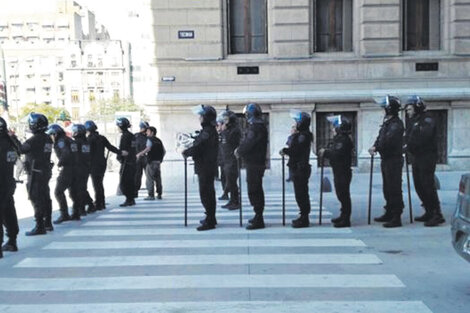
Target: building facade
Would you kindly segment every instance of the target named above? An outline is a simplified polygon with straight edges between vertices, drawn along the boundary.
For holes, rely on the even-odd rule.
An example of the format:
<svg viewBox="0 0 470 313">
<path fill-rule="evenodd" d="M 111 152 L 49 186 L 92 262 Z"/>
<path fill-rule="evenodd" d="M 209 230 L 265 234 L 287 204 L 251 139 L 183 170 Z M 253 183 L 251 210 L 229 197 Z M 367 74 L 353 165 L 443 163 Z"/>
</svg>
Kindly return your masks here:
<svg viewBox="0 0 470 313">
<path fill-rule="evenodd" d="M 219 0 L 189 1 L 154 0 L 151 4 L 154 18 L 155 48 L 155 66 L 159 76 L 154 102 L 147 105 L 148 111 L 161 130 L 160 136 L 172 143 L 177 132 L 186 132 L 198 127 L 196 118 L 190 115 L 189 107 L 201 103 L 213 105 L 218 109 L 229 107 L 240 114 L 245 104 L 252 101 L 260 104 L 267 115 L 270 127 L 270 158 L 278 157 L 277 151 L 283 147 L 292 123 L 288 113 L 291 108 L 301 109 L 312 113 L 312 130 L 316 136 L 315 149 L 326 145 L 329 140 L 325 116 L 332 113 L 343 113 L 353 121 L 353 135 L 356 146 L 355 163 L 359 170 L 367 170 L 370 157 L 366 151 L 373 144 L 383 117 L 383 110 L 374 104 L 373 97 L 389 94 L 401 97 L 416 94 L 422 96 L 439 122 L 440 169 L 467 169 L 470 165 L 470 147 L 465 138 L 470 129 L 470 0 Z"/>
</svg>

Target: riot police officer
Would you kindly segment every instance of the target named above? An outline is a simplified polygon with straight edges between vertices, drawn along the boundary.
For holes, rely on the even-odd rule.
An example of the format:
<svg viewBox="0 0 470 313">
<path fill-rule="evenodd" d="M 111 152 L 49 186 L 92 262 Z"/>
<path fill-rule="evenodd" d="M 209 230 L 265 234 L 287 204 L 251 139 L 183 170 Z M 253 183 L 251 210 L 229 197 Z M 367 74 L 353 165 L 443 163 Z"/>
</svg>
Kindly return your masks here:
<svg viewBox="0 0 470 313">
<path fill-rule="evenodd" d="M 30 113 L 28 119 L 29 130 L 34 134 L 19 147 L 20 152 L 25 155 L 25 169 L 27 173 L 27 186 L 28 194 L 33 206 L 36 225 L 31 231 L 26 232 L 26 236 L 42 235 L 49 231 L 53 230 L 51 219 L 52 215 L 52 204 L 50 196 L 49 182 L 52 175 L 52 168 L 50 160 L 53 144 L 51 139 L 45 132 L 48 126 L 48 119 L 42 114 L 34 113 Z"/>
<path fill-rule="evenodd" d="M 301 112 L 296 110 L 291 110 L 291 117 L 295 120 L 297 132 L 291 135 L 289 146 L 281 150 L 280 154 L 289 156 L 288 166 L 291 174 L 291 178 L 293 182 L 296 201 L 300 210 L 298 218 L 292 221 L 292 227 L 295 228 L 309 227 L 309 216 L 311 209 L 308 184 L 311 173 L 311 167 L 309 160 L 311 145 L 313 139 L 313 135 L 309 129 L 311 118 L 309 114 L 305 112 Z"/>
<path fill-rule="evenodd" d="M 77 147 L 75 142 L 67 136 L 63 128 L 57 124 L 51 124 L 46 132 L 50 136 L 54 143 L 54 150 L 58 160 L 59 174 L 56 181 L 56 186 L 54 192 L 54 194 L 59 205 L 60 215 L 54 222 L 54 224 L 60 224 L 71 219 L 76 220 L 80 220 L 80 212 L 73 212 L 72 217 L 69 214 L 67 200 L 64 192 L 68 189 L 73 201 L 74 202 L 78 201 L 76 194 L 77 190 L 76 181 L 76 173 Z"/>
<path fill-rule="evenodd" d="M 121 134 L 118 157 L 118 161 L 121 163 L 120 174 L 120 188 L 123 194 L 126 198 L 125 202 L 119 205 L 122 207 L 135 205 L 135 183 L 136 161 L 136 147 L 135 138 L 133 134 L 128 131 L 131 125 L 128 119 L 124 117 L 116 119 L 116 124 Z"/>
<path fill-rule="evenodd" d="M 250 202 L 253 207 L 255 214 L 253 218 L 249 220 L 249 224 L 246 229 L 251 230 L 265 228 L 263 216 L 265 202 L 263 186 L 262 187 L 264 173 L 266 168 L 266 157 L 268 137 L 268 132 L 264 121 L 262 117 L 262 111 L 260 106 L 255 103 L 249 103 L 244 108 L 243 112 L 248 123 L 248 127 L 247 132 L 239 147 L 235 151 L 235 156 L 243 158 L 246 168 L 248 194 Z"/>
<path fill-rule="evenodd" d="M 85 206 L 88 205 L 89 207 L 89 212 L 94 212 L 94 206 L 89 196 L 87 189 L 87 184 L 91 166 L 91 159 L 90 146 L 86 138 L 86 130 L 84 124 L 74 124 L 72 127 L 72 136 L 74 139 L 77 149 L 76 177 L 77 183 L 77 200 L 74 205 L 74 211 L 78 210 L 81 216 L 86 216 Z M 75 206 L 78 206 L 76 210 Z"/>
<path fill-rule="evenodd" d="M 423 215 L 415 218 L 415 221 L 424 222 L 424 226 L 437 226 L 445 222 L 444 218 L 441 211 L 439 200 L 434 180 L 437 158 L 437 134 L 436 123 L 426 110 L 426 106 L 423 100 L 417 96 L 408 97 L 405 107 L 406 112 L 409 119 L 409 123 L 407 123 L 406 137 L 406 150 L 412 165 L 413 178 L 416 192 L 423 204 L 425 211 Z"/>
<path fill-rule="evenodd" d="M 225 181 L 225 189 L 230 195 L 230 201 L 221 207 L 231 210 L 236 210 L 240 208 L 238 186 L 237 182 L 238 176 L 238 170 L 237 159 L 234 154 L 235 149 L 240 145 L 241 133 L 236 114 L 230 110 L 226 110 L 221 113 L 222 126 L 222 130 L 220 134 L 221 142 L 221 147 L 223 162 L 223 169 Z"/>
<path fill-rule="evenodd" d="M 350 135 L 351 131 L 351 123 L 341 115 L 327 117 L 333 127 L 334 136 L 331 145 L 326 149 L 320 149 L 320 156 L 329 159 L 333 172 L 335 189 L 337 197 L 341 204 L 340 216 L 332 219 L 334 226 L 338 228 L 350 226 L 351 206 L 350 185 L 352 177 L 351 163 L 352 159 L 353 145 Z"/>
<path fill-rule="evenodd" d="M 135 137 L 136 153 L 140 153 L 142 151 L 146 148 L 147 138 L 147 129 L 149 128 L 149 124 L 143 120 L 139 125 L 140 131 L 134 135 Z M 136 165 L 135 188 L 135 196 L 137 199 L 141 185 L 143 173 L 145 170 L 147 163 L 147 159 L 145 153 L 141 157 L 136 160 Z"/>
<path fill-rule="evenodd" d="M 402 191 L 403 144 L 403 138 L 404 128 L 403 123 L 398 116 L 401 106 L 400 101 L 397 97 L 391 96 L 387 96 L 380 100 L 380 105 L 385 109 L 385 115 L 383 123 L 379 131 L 379 134 L 373 146 L 369 149 L 369 153 L 373 155 L 378 151 L 381 156 L 381 167 L 383 182 L 383 191 L 386 204 L 384 208 L 386 212 L 381 216 L 373 219 L 378 222 L 386 222 L 382 225 L 387 228 L 402 226 L 401 220 L 401 216 L 404 207 Z"/>
<path fill-rule="evenodd" d="M 196 229 L 199 231 L 214 229 L 216 224 L 216 198 L 214 186 L 214 182 L 217 169 L 218 139 L 218 135 L 215 127 L 216 123 L 216 111 L 212 106 L 206 105 L 199 105 L 191 109 L 194 113 L 198 115 L 202 129 L 196 137 L 192 146 L 182 152 L 185 158 L 192 156 L 195 167 L 195 172 L 198 176 L 200 198 L 201 202 L 205 209 L 206 218 L 202 220 L 201 225 Z"/>
<path fill-rule="evenodd" d="M 18 250 L 16 241 L 19 230 L 15 206 L 13 197 L 16 187 L 16 183 L 14 177 L 14 166 L 19 154 L 17 142 L 14 142 L 14 139 L 9 137 L 7 124 L 5 120 L 0 117 L 0 168 L 2 172 L 0 179 L 0 258 L 4 257 L 2 251 L 9 251 L 13 252 Z M 7 233 L 8 240 L 6 244 L 2 246 L 3 240 L 3 225 L 5 225 Z"/>
<path fill-rule="evenodd" d="M 94 190 L 95 190 L 95 201 L 94 203 L 96 210 L 101 210 L 105 209 L 105 194 L 103 185 L 103 181 L 107 165 L 107 157 L 105 157 L 104 152 L 105 148 L 114 153 L 118 155 L 119 150 L 109 142 L 107 138 L 98 133 L 96 124 L 90 120 L 84 123 L 88 136 L 87 139 L 90 145 L 91 161 L 91 165 L 90 174 Z"/>
</svg>

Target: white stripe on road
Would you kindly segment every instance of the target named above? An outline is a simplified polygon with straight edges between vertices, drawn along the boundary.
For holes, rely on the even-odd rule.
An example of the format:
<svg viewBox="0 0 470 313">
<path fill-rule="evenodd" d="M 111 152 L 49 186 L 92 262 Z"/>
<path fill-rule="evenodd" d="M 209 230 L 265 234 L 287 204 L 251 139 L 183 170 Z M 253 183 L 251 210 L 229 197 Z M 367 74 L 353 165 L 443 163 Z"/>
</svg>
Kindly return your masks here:
<svg viewBox="0 0 470 313">
<path fill-rule="evenodd" d="M 166 235 L 193 235 L 203 236 L 226 235 L 240 235 L 273 234 L 349 234 L 353 231 L 349 228 L 319 227 L 315 226 L 307 228 L 299 228 L 297 229 L 289 227 L 266 227 L 268 228 L 253 231 L 249 231 L 244 228 L 220 227 L 213 230 L 201 232 L 193 228 L 186 228 L 182 226 L 181 228 L 164 228 L 160 229 L 156 228 L 142 228 L 136 229 L 132 228 L 110 229 L 78 229 L 70 231 L 64 235 L 70 237 L 95 236 L 143 236 Z"/>
<path fill-rule="evenodd" d="M 229 255 L 175 255 L 127 256 L 97 257 L 64 257 L 42 258 L 27 258 L 15 265 L 15 267 L 26 268 L 54 268 L 87 267 L 152 266 L 175 265 L 234 265 L 257 264 L 382 264 L 382 261 L 376 256 L 372 254 L 265 254 L 231 254 Z"/>
<path fill-rule="evenodd" d="M 0 291 L 6 291 L 10 292 L 19 291 L 75 291 L 82 290 L 86 291 L 97 290 L 147 290 L 151 289 L 212 288 L 329 288 L 402 288 L 406 286 L 394 275 L 307 275 L 303 274 L 295 275 L 284 275 L 196 275 L 150 276 L 107 277 L 85 278 L 0 278 Z"/>
<path fill-rule="evenodd" d="M 3 313 L 24 313 L 37 312 L 60 313 L 81 313 L 85 312 L 90 313 L 133 313 L 137 312 L 142 313 L 168 313 L 172 312 L 201 313 L 215 312 L 224 313 L 302 313 L 310 312 L 327 313 L 394 313 L 401 312 L 424 313 L 433 313 L 422 301 L 327 301 L 229 301 L 227 302 L 181 302 L 145 303 L 108 303 L 72 304 L 45 304 L 23 305 L 0 305 L 0 311 Z"/>
<path fill-rule="evenodd" d="M 184 213 L 185 212 L 181 211 L 176 214 L 174 210 L 173 213 L 164 213 L 155 211 L 151 213 L 131 212 L 128 214 L 112 214 L 100 215 L 96 218 L 100 220 L 105 219 L 124 219 L 129 220 L 136 219 L 159 218 L 177 218 L 184 217 Z M 225 211 L 223 212 L 217 212 L 216 215 L 217 218 L 222 217 L 232 217 L 239 218 L 239 211 Z M 262 214 L 265 217 L 282 217 L 282 212 L 270 212 Z M 201 218 L 203 213 L 200 209 L 199 212 L 188 212 L 188 217 L 197 217 Z M 286 217 L 293 218 L 298 216 L 298 212 L 286 212 Z M 322 216 L 331 216 L 331 212 L 322 212 Z M 319 216 L 319 213 L 312 212 L 309 216 Z"/>
<path fill-rule="evenodd" d="M 183 216 L 181 216 L 181 219 L 165 220 L 137 220 L 115 221 L 92 221 L 84 223 L 80 226 L 89 227 L 95 227 L 99 226 L 103 227 L 120 226 L 142 226 L 165 225 L 181 225 L 183 220 Z M 235 219 L 229 219 L 217 218 L 218 225 L 225 224 L 238 224 L 240 220 L 233 218 Z M 281 223 L 281 216 L 277 219 L 264 219 L 264 223 L 271 224 Z M 188 225 L 195 226 L 200 225 L 199 220 L 188 220 Z M 249 218 L 245 218 L 244 221 L 245 225 L 247 223 Z M 330 220 L 325 220 L 324 224 L 330 223 Z M 291 223 L 288 220 L 287 223 Z"/>
<path fill-rule="evenodd" d="M 239 239 L 223 240 L 219 239 L 203 240 L 164 240 L 130 241 L 92 241 L 52 242 L 43 249 L 69 249 L 73 250 L 78 249 L 134 249 L 165 248 L 211 248 L 252 247 L 366 247 L 365 243 L 361 240 L 353 239 L 301 239 L 295 238 L 293 239 Z"/>
</svg>

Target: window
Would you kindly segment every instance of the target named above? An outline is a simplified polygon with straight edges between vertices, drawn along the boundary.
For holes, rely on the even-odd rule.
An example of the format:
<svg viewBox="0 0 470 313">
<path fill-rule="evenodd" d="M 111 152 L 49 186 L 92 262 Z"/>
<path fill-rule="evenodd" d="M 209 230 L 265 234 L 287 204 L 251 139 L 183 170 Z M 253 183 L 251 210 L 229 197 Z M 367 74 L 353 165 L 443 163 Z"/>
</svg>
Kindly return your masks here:
<svg viewBox="0 0 470 313">
<path fill-rule="evenodd" d="M 71 116 L 72 120 L 79 120 L 80 114 L 80 108 L 78 107 L 74 107 L 72 108 L 72 112 Z"/>
<path fill-rule="evenodd" d="M 72 91 L 71 96 L 71 102 L 74 103 L 79 103 L 79 92 L 77 91 Z"/>
<path fill-rule="evenodd" d="M 347 51 L 352 51 L 352 0 L 315 0 L 314 10 L 315 22 L 315 51 L 320 52 Z"/>
<path fill-rule="evenodd" d="M 440 0 L 404 0 L 403 7 L 403 50 L 407 51 L 408 50 L 414 51 L 423 50 L 440 50 Z"/>
<path fill-rule="evenodd" d="M 229 32 L 229 54 L 235 54 L 262 53 L 267 53 L 267 5 L 266 0 L 229 0 L 229 4 L 228 8 L 229 12 L 228 16 Z"/>
<path fill-rule="evenodd" d="M 357 112 L 316 112 L 316 151 L 318 151 L 322 148 L 327 148 L 330 142 L 332 142 L 333 136 L 332 131 L 332 125 L 327 121 L 327 116 L 336 115 L 340 114 L 351 122 L 352 129 L 351 136 L 350 134 L 354 147 L 352 157 L 352 166 L 357 166 L 357 154 L 356 150 L 357 144 Z M 330 166 L 328 161 L 326 158 L 324 161 L 324 166 Z M 318 166 L 321 166 L 320 162 L 318 162 Z"/>
</svg>

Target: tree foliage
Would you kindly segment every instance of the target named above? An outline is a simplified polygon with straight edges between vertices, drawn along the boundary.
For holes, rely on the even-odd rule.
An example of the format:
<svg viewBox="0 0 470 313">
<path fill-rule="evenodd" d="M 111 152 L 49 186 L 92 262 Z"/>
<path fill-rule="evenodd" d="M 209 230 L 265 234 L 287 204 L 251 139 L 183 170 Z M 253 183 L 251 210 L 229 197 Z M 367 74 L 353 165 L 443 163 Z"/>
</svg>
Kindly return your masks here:
<svg viewBox="0 0 470 313">
<path fill-rule="evenodd" d="M 70 115 L 65 109 L 61 108 L 54 107 L 48 104 L 29 103 L 21 108 L 20 116 L 20 120 L 22 120 L 28 115 L 32 112 L 44 114 L 48 119 L 49 123 L 53 123 L 60 119 L 70 119 Z"/>
<path fill-rule="evenodd" d="M 92 119 L 103 120 L 107 121 L 115 119 L 115 113 L 124 111 L 125 112 L 140 112 L 141 115 L 143 115 L 143 110 L 137 105 L 134 102 L 131 98 L 125 99 L 115 97 L 115 98 L 108 99 L 95 101 L 91 106 L 91 109 L 87 116 Z"/>
</svg>

